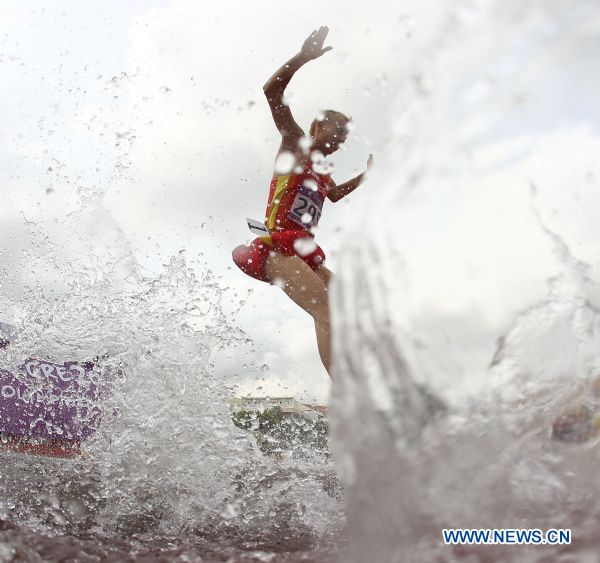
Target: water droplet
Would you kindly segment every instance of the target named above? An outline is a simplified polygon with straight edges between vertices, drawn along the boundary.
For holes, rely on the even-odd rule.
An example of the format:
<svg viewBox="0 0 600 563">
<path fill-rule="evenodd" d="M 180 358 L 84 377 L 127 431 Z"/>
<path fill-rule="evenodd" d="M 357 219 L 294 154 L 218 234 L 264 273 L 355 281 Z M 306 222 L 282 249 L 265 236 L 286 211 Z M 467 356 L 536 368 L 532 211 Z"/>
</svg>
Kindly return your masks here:
<svg viewBox="0 0 600 563">
<path fill-rule="evenodd" d="M 295 158 L 293 153 L 289 151 L 282 151 L 277 157 L 275 164 L 274 170 L 276 174 L 286 174 L 290 173 L 294 166 L 296 162 Z"/>
<path fill-rule="evenodd" d="M 231 504 L 227 504 L 225 508 L 221 513 L 221 516 L 226 520 L 234 518 L 239 515 L 239 508 L 237 505 Z"/>
<path fill-rule="evenodd" d="M 315 181 L 309 178 L 308 178 L 304 180 L 304 186 L 310 189 L 315 192 L 319 191 L 318 190 L 318 183 Z"/>
<path fill-rule="evenodd" d="M 298 141 L 298 145 L 302 151 L 306 154 L 308 154 L 308 152 L 311 146 L 312 142 L 310 138 L 305 136 Z"/>
<path fill-rule="evenodd" d="M 294 241 L 294 248 L 298 255 L 302 257 L 308 256 L 316 250 L 317 246 L 313 239 L 308 237 L 306 238 L 301 238 Z"/>
</svg>

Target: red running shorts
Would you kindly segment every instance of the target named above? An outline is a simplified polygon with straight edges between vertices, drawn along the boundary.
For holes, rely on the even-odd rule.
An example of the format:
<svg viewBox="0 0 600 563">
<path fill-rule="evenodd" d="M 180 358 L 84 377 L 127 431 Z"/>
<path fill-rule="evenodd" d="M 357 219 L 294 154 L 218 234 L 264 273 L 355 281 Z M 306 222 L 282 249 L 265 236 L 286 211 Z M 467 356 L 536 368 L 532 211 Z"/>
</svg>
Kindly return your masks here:
<svg viewBox="0 0 600 563">
<path fill-rule="evenodd" d="M 265 271 L 266 261 L 270 252 L 278 252 L 287 256 L 299 256 L 311 269 L 315 270 L 324 263 L 325 257 L 323 250 L 313 242 L 313 237 L 305 231 L 280 231 L 271 233 L 269 237 L 256 238 L 249 246 L 239 246 L 233 251 L 232 256 L 234 263 L 246 274 L 260 281 L 270 282 Z M 296 242 L 300 239 L 306 239 L 306 241 Z"/>
</svg>

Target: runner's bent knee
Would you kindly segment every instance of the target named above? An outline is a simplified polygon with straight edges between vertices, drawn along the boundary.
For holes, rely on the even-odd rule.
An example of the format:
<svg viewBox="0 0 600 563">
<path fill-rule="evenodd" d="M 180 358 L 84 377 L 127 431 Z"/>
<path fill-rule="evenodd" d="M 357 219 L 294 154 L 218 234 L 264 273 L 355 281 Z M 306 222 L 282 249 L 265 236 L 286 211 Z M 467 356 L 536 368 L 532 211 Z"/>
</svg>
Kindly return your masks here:
<svg viewBox="0 0 600 563">
<path fill-rule="evenodd" d="M 323 319 L 328 313 L 328 298 L 326 286 L 323 282 L 307 264 L 298 257 L 290 257 L 276 254 L 268 258 L 266 269 L 267 274 L 273 284 L 279 277 L 282 283 L 278 284 L 290 298 L 317 320 Z"/>
</svg>

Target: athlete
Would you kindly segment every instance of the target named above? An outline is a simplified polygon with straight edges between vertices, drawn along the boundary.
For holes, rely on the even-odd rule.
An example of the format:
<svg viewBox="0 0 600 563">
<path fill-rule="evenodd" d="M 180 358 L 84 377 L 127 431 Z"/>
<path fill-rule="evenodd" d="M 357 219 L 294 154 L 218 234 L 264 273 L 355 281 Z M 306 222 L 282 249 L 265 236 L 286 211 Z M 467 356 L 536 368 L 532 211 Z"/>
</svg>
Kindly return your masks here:
<svg viewBox="0 0 600 563">
<path fill-rule="evenodd" d="M 233 252 L 233 260 L 245 273 L 259 280 L 278 285 L 297 304 L 314 317 L 319 355 L 331 377 L 331 347 L 328 287 L 333 275 L 324 265 L 325 255 L 321 248 L 312 240 L 320 218 L 325 198 L 335 203 L 355 190 L 365 179 L 366 172 L 338 186 L 327 172 L 328 163 L 323 159 L 337 150 L 347 137 L 350 118 L 339 112 L 331 110 L 324 111 L 311 124 L 308 138 L 294 119 L 284 97 L 284 91 L 294 74 L 305 64 L 320 57 L 333 48 L 323 46 L 328 33 L 328 27 L 321 27 L 305 40 L 300 51 L 279 69 L 263 87 L 276 126 L 282 138 L 271 183 L 265 216 L 264 235 L 254 240 L 249 246 L 240 245 Z M 367 171 L 372 167 L 373 159 L 371 154 L 367 162 Z"/>
</svg>

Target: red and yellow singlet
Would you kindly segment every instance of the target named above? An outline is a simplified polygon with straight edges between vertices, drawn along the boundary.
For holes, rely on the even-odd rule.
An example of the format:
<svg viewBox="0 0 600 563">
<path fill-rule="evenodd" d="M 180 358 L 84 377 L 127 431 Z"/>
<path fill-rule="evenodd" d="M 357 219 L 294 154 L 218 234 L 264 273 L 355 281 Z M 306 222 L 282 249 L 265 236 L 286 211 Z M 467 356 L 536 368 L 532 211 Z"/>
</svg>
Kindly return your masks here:
<svg viewBox="0 0 600 563">
<path fill-rule="evenodd" d="M 290 256 L 298 256 L 315 271 L 325 260 L 325 254 L 319 246 L 313 243 L 314 249 L 309 245 L 310 252 L 299 252 L 298 239 L 312 239 L 314 234 L 310 231 L 317 226 L 322 213 L 323 204 L 328 192 L 331 179 L 329 175 L 322 175 L 313 170 L 310 158 L 301 173 L 276 176 L 272 177 L 265 216 L 265 224 L 269 231 L 269 236 L 257 238 L 248 246 L 238 247 L 233 253 L 233 260 L 240 269 L 250 276 L 262 281 L 270 281 L 265 272 L 265 265 L 269 253 L 275 251 Z"/>
<path fill-rule="evenodd" d="M 321 215 L 324 201 L 326 197 L 331 179 L 329 175 L 322 175 L 313 171 L 310 159 L 300 174 L 291 174 L 273 177 L 271 182 L 267 207 L 265 214 L 265 223 L 269 231 L 301 230 L 308 231 L 317 226 Z"/>
</svg>

